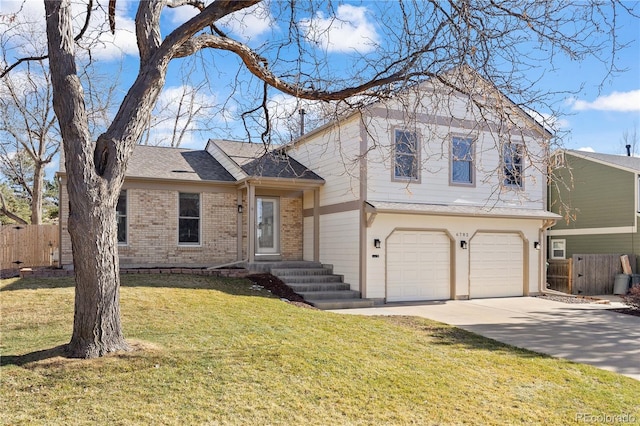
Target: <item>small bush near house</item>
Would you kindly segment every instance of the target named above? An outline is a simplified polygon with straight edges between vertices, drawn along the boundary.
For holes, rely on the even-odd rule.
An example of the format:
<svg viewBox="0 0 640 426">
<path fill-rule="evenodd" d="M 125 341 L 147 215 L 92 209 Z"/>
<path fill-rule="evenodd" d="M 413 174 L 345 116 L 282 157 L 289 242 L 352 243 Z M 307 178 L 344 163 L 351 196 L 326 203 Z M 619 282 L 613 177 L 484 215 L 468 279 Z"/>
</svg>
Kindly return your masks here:
<svg viewBox="0 0 640 426">
<path fill-rule="evenodd" d="M 640 286 L 634 286 L 627 295 L 623 296 L 622 297 L 624 303 L 632 307 L 632 308 L 640 310 Z"/>
</svg>

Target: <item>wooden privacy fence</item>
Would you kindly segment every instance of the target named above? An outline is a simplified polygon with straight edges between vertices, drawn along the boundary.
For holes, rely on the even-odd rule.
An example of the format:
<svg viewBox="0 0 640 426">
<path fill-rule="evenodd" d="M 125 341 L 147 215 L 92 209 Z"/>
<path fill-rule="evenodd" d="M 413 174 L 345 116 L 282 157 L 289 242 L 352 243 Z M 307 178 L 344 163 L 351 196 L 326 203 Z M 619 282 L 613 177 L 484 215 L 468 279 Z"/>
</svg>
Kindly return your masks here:
<svg viewBox="0 0 640 426">
<path fill-rule="evenodd" d="M 59 230 L 58 225 L 3 225 L 0 229 L 0 269 L 9 269 L 27 267 L 50 266 L 54 264 L 54 257 L 57 253 L 57 249 L 59 245 Z"/>
<path fill-rule="evenodd" d="M 549 260 L 547 271 L 547 278 L 548 288 L 570 294 L 589 295 L 600 295 L 613 294 L 615 275 L 623 273 L 621 261 L 621 254 L 574 254 L 571 259 L 563 260 Z M 635 271 L 636 255 L 628 255 L 630 263 Z"/>
<path fill-rule="evenodd" d="M 572 288 L 573 284 L 572 280 L 573 276 L 572 271 L 573 263 L 573 259 L 553 259 L 548 261 L 547 274 L 547 280 L 548 288 L 569 294 L 572 294 Z"/>
</svg>

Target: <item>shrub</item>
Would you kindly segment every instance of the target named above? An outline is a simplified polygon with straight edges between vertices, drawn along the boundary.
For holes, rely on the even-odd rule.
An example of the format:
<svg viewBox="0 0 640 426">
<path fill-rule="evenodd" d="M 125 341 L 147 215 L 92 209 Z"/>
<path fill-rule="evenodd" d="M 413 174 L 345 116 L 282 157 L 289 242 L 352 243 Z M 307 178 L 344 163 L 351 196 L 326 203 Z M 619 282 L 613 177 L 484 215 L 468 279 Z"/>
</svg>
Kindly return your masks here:
<svg viewBox="0 0 640 426">
<path fill-rule="evenodd" d="M 636 285 L 631 289 L 627 295 L 622 296 L 622 301 L 623 299 L 624 303 L 635 309 L 640 309 L 640 286 Z"/>
</svg>

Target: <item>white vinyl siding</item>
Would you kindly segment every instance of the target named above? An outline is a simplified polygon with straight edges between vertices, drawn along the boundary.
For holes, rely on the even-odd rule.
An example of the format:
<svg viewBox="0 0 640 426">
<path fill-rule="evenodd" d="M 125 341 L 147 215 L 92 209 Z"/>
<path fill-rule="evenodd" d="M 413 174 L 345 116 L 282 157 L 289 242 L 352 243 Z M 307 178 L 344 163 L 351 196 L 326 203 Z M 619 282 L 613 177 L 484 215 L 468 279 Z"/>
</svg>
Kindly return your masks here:
<svg viewBox="0 0 640 426">
<path fill-rule="evenodd" d="M 320 218 L 320 261 L 324 264 L 328 264 L 333 265 L 334 272 L 338 274 L 344 275 L 344 282 L 350 284 L 352 290 L 359 290 L 359 267 L 360 263 L 359 254 L 359 210 L 345 212 L 323 215 Z"/>
<path fill-rule="evenodd" d="M 447 116 L 428 116 L 433 122 L 415 124 L 416 133 L 420 135 L 420 183 L 409 180 L 400 181 L 388 178 L 393 175 L 394 154 L 389 133 L 403 126 L 403 121 L 394 117 L 394 111 L 379 111 L 366 122 L 367 146 L 367 192 L 365 200 L 450 205 L 487 206 L 545 210 L 545 186 L 546 178 L 542 172 L 547 169 L 543 163 L 530 164 L 522 162 L 522 186 L 516 187 L 517 191 L 503 185 L 504 173 L 500 143 L 502 135 L 497 135 L 479 125 L 474 128 L 470 122 L 466 122 L 470 127 L 455 127 L 450 124 L 439 124 L 452 120 Z M 455 184 L 452 180 L 450 147 L 452 135 L 473 139 L 473 162 L 475 174 L 471 178 L 473 183 Z M 544 160 L 545 147 L 544 139 L 514 134 L 512 138 L 517 138 L 527 145 L 527 158 Z"/>
<path fill-rule="evenodd" d="M 360 123 L 357 117 L 343 123 L 341 128 L 331 128 L 312 135 L 305 142 L 295 146 L 288 152 L 290 156 L 308 167 L 325 180 L 325 184 L 320 191 L 320 204 L 323 206 L 343 203 L 359 199 L 360 189 L 360 163 L 358 159 L 360 152 Z"/>
</svg>

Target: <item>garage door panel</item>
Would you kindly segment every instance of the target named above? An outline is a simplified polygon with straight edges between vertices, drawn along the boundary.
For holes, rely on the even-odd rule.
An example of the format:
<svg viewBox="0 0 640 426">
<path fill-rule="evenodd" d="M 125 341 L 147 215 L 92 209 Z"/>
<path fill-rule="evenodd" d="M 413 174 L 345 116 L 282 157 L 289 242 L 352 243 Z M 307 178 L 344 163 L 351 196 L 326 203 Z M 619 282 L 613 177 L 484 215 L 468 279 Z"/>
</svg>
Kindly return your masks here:
<svg viewBox="0 0 640 426">
<path fill-rule="evenodd" d="M 523 258 L 523 242 L 520 234 L 508 234 L 488 233 L 476 235 L 470 243 L 470 298 L 506 297 L 523 295 L 523 281 L 524 277 Z"/>
<path fill-rule="evenodd" d="M 450 239 L 442 232 L 418 231 L 397 231 L 387 240 L 387 301 L 437 300 L 450 299 Z"/>
</svg>

